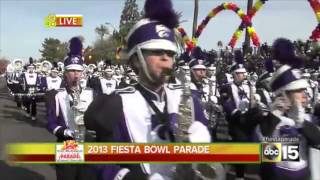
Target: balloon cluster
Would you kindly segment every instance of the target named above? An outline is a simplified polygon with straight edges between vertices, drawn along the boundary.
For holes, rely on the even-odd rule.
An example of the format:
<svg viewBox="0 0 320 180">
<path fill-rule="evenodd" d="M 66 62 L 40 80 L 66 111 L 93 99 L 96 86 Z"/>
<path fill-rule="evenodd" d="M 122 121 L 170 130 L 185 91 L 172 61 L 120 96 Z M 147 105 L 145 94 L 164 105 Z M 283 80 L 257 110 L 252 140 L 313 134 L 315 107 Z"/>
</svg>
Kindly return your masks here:
<svg viewBox="0 0 320 180">
<path fill-rule="evenodd" d="M 210 20 L 223 10 L 230 10 L 236 13 L 242 21 L 241 25 L 239 27 L 235 33 L 233 34 L 232 38 L 229 43 L 229 45 L 233 48 L 240 37 L 244 28 L 247 28 L 248 31 L 253 43 L 256 47 L 260 45 L 260 41 L 258 36 L 255 30 L 252 26 L 252 24 L 251 19 L 267 0 L 257 0 L 259 1 L 255 3 L 254 7 L 250 10 L 249 15 L 246 15 L 243 10 L 239 8 L 236 4 L 232 3 L 224 3 L 211 10 L 209 13 L 201 23 L 198 27 L 194 37 L 193 36 L 192 40 L 188 37 L 184 29 L 180 27 L 177 30 L 180 34 L 182 38 L 184 43 L 186 44 L 186 48 L 189 52 L 197 45 L 198 39 Z"/>
<path fill-rule="evenodd" d="M 177 28 L 178 34 L 179 32 L 181 36 L 183 41 L 186 46 L 186 48 L 187 52 L 191 52 L 192 49 L 196 46 L 196 42 L 191 40 L 190 39 L 187 34 L 185 30 L 181 27 L 179 27 Z"/>
<path fill-rule="evenodd" d="M 313 30 L 312 35 L 309 37 L 314 41 L 318 41 L 320 38 L 320 2 L 317 0 L 308 0 L 316 16 L 318 23 L 317 27 Z"/>
<path fill-rule="evenodd" d="M 242 21 L 242 22 L 239 26 L 237 30 L 234 32 L 232 37 L 228 45 L 232 47 L 234 47 L 237 41 L 240 37 L 242 33 L 246 26 L 245 25 L 244 21 Z M 267 0 L 258 0 L 254 5 L 249 11 L 248 15 L 247 15 L 250 19 L 250 20 L 255 16 L 256 12 L 260 10 Z M 251 25 L 247 27 L 247 29 L 252 41 L 255 46 L 259 46 L 260 45 L 260 41 L 258 36 L 254 29 L 253 30 L 252 23 Z"/>
</svg>

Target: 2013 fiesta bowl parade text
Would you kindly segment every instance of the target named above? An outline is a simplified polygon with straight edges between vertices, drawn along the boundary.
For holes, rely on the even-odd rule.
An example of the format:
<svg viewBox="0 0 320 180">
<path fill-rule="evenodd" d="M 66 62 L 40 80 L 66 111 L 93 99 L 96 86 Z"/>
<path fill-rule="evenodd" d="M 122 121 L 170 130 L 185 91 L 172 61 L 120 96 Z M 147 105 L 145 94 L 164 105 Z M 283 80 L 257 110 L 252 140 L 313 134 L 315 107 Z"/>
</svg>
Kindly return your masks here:
<svg viewBox="0 0 320 180">
<path fill-rule="evenodd" d="M 0 1 L 1 20 L 0 37 L 0 148 L 1 161 L 0 179 L 117 180 L 320 180 L 320 100 L 319 96 L 320 70 L 320 0 L 253 0 L 237 1 L 165 0 L 77 1 Z"/>
</svg>

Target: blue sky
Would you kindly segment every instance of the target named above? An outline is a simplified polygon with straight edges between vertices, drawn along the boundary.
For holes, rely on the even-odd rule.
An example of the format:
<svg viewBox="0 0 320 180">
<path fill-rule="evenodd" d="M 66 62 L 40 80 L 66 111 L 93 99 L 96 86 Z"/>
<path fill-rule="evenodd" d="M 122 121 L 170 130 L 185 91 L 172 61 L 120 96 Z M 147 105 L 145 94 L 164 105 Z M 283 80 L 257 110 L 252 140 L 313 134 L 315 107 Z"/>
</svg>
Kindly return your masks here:
<svg viewBox="0 0 320 180">
<path fill-rule="evenodd" d="M 29 59 L 28 57 L 40 58 L 40 54 L 41 44 L 45 38 L 51 37 L 60 39 L 62 41 L 68 41 L 72 36 L 82 35 L 85 39 L 85 45 L 92 45 L 97 36 L 94 31 L 95 27 L 106 22 L 108 22 L 118 27 L 121 13 L 125 0 L 55 0 L 0 0 L 0 57 Z M 308 38 L 315 27 L 317 23 L 315 16 L 307 0 L 269 0 L 261 10 L 256 15 L 253 20 L 254 26 L 261 40 L 271 43 L 278 37 L 286 37 L 293 40 L 300 39 L 304 40 Z M 240 20 L 233 11 L 223 11 L 211 20 L 199 39 L 199 45 L 206 49 L 216 48 L 217 41 L 220 40 L 227 44 L 236 28 L 239 26 Z M 49 13 L 58 14 L 82 14 L 84 23 L 83 27 L 77 28 L 51 28 L 49 29 L 44 27 L 44 19 Z M 193 16 L 193 0 L 172 0 L 176 10 L 183 13 L 182 20 L 187 20 L 181 26 L 185 28 L 189 35 L 191 31 Z M 198 24 L 203 20 L 210 10 L 224 2 L 235 2 L 242 9 L 246 10 L 246 0 L 224 0 L 199 0 L 199 9 Z M 144 0 L 137 0 L 140 10 L 143 6 Z M 241 45 L 242 38 L 237 45 Z M 108 27 L 112 30 L 112 26 Z"/>
</svg>

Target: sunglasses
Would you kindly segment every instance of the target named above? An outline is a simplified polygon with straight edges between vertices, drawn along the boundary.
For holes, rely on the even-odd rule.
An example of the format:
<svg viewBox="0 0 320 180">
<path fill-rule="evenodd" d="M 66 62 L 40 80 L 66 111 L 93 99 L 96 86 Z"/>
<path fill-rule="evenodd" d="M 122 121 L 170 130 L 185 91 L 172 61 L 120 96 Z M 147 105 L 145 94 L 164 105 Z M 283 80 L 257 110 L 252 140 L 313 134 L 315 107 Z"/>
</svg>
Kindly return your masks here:
<svg viewBox="0 0 320 180">
<path fill-rule="evenodd" d="M 142 50 L 143 54 L 148 55 L 158 56 L 162 56 L 166 54 L 166 55 L 170 57 L 173 57 L 177 54 L 173 51 L 167 50 L 158 49 L 155 49 L 151 50 Z"/>
</svg>

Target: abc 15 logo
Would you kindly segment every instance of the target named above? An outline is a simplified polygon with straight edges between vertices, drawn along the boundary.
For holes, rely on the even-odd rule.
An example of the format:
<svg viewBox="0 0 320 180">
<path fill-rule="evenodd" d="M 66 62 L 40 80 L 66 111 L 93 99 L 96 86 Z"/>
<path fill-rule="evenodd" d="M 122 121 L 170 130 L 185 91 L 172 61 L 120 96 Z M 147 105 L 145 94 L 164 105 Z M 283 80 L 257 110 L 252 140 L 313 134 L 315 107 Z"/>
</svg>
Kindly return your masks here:
<svg viewBox="0 0 320 180">
<path fill-rule="evenodd" d="M 300 159 L 299 148 L 299 144 L 287 143 L 263 143 L 262 146 L 262 162 L 272 162 L 291 161 L 299 161 Z"/>
</svg>

